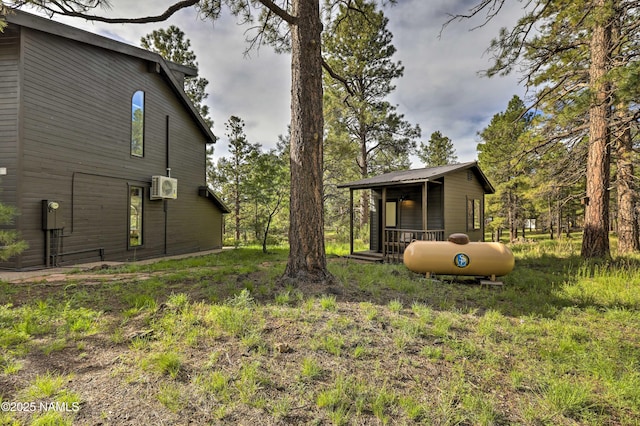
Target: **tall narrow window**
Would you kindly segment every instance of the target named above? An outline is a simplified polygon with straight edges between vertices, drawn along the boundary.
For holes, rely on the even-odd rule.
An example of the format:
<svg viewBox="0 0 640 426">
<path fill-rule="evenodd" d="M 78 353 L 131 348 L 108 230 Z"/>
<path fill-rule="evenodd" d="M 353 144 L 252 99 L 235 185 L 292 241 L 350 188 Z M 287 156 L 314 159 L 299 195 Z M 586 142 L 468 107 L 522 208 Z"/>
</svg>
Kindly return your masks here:
<svg viewBox="0 0 640 426">
<path fill-rule="evenodd" d="M 129 190 L 129 247 L 137 247 L 142 245 L 143 241 L 142 237 L 143 223 L 143 197 L 144 189 L 141 187 L 135 187 L 131 186 Z"/>
<path fill-rule="evenodd" d="M 474 230 L 480 230 L 482 226 L 481 221 L 481 200 L 479 199 L 474 199 L 474 220 L 473 224 Z"/>
<path fill-rule="evenodd" d="M 142 157 L 144 153 L 144 110 L 145 106 L 144 99 L 144 91 L 137 91 L 132 95 L 131 110 L 131 117 L 132 121 L 131 128 L 131 155 Z"/>
<path fill-rule="evenodd" d="M 468 198 L 467 201 L 467 231 L 480 230 L 482 226 L 481 220 L 482 218 L 481 211 L 481 200 Z"/>
</svg>

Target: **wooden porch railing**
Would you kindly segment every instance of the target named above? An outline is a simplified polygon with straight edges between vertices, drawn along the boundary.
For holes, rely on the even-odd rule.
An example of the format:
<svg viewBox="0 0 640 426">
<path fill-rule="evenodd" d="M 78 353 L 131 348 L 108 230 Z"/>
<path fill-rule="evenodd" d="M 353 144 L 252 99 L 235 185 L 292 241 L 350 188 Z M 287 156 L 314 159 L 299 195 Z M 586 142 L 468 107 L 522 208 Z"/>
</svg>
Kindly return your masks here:
<svg viewBox="0 0 640 426">
<path fill-rule="evenodd" d="M 411 241 L 415 240 L 438 241 L 444 241 L 444 230 L 421 230 L 411 229 L 385 228 L 383 246 L 383 254 L 385 262 L 400 263 L 404 260 L 402 257 L 405 249 Z"/>
</svg>

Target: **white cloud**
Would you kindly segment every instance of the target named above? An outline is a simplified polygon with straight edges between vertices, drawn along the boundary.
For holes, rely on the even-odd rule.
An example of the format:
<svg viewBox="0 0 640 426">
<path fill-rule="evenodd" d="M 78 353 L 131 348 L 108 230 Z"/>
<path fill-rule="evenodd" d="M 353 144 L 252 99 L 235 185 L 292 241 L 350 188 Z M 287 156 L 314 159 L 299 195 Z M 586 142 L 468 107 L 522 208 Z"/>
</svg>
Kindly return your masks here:
<svg viewBox="0 0 640 426">
<path fill-rule="evenodd" d="M 478 19 L 460 22 L 453 22 L 443 30 L 442 25 L 448 18 L 447 13 L 459 13 L 466 12 L 465 8 L 444 0 L 426 3 L 418 0 L 402 1 L 386 12 L 389 21 L 389 28 L 394 35 L 394 45 L 398 48 L 397 57 L 405 67 L 404 77 L 397 82 L 397 89 L 392 98 L 409 121 L 420 124 L 425 143 L 433 132 L 438 131 L 452 139 L 460 161 L 470 161 L 476 158 L 477 133 L 488 124 L 493 115 L 504 110 L 513 94 L 521 94 L 523 89 L 517 85 L 517 77 L 487 79 L 479 76 L 479 72 L 489 67 L 490 63 L 486 50 L 492 38 L 497 36 L 499 26 L 512 25 L 520 12 L 516 6 L 501 12 L 497 19 L 484 27 L 470 30 L 482 22 Z M 469 6 L 475 3 L 466 2 Z"/>
</svg>

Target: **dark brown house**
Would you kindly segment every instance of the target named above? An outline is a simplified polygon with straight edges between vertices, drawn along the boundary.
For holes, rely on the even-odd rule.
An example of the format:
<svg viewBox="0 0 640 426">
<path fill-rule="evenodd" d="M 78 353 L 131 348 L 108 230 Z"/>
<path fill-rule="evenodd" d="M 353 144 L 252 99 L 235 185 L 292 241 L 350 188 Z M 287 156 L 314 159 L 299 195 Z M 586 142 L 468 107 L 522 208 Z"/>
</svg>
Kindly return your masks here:
<svg viewBox="0 0 640 426">
<path fill-rule="evenodd" d="M 0 268 L 21 269 L 36 268 L 81 261 L 114 260 L 122 261 L 201 251 L 222 247 L 223 214 L 229 210 L 206 186 L 206 145 L 215 141 L 214 136 L 183 91 L 183 77 L 195 74 L 195 70 L 166 61 L 154 53 L 26 13 L 17 11 L 6 17 L 8 25 L 0 35 L 0 203 L 16 206 L 20 214 L 13 225 L 30 247 L 19 256 L 0 264 Z"/>
<path fill-rule="evenodd" d="M 452 233 L 467 233 L 471 241 L 484 241 L 484 195 L 496 192 L 476 162 L 469 162 L 444 166 L 393 172 L 361 180 L 339 185 L 343 188 L 349 188 L 351 193 L 351 211 L 354 211 L 353 200 L 355 190 L 371 190 L 370 235 L 370 249 L 365 255 L 390 261 L 399 261 L 404 249 L 413 239 L 442 241 Z M 351 222 L 351 254 L 354 255 L 353 234 L 353 216 Z"/>
</svg>

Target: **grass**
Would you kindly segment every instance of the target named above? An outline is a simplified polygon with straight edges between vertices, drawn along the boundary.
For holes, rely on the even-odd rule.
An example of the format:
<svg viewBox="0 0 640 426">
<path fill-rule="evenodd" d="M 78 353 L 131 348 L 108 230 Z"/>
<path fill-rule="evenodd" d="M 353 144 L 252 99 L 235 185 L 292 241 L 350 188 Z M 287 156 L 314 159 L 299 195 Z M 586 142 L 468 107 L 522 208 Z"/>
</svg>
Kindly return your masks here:
<svg viewBox="0 0 640 426">
<path fill-rule="evenodd" d="M 33 400 L 52 397 L 60 392 L 65 384 L 71 379 L 68 377 L 47 373 L 44 375 L 36 377 L 32 385 L 25 390 L 25 396 Z"/>
<path fill-rule="evenodd" d="M 80 410 L 82 399 L 79 394 L 68 389 L 68 385 L 74 379 L 73 375 L 60 375 L 55 373 L 47 372 L 42 375 L 38 375 L 22 390 L 16 396 L 12 401 L 20 403 L 24 408 L 15 412 L 25 411 L 33 414 L 29 425 L 73 425 L 73 416 Z M 23 424 L 18 420 L 11 417 L 11 410 L 0 411 L 0 424 L 17 425 Z M 0 401 L 7 400 L 0 397 Z"/>
<path fill-rule="evenodd" d="M 176 413 L 183 409 L 185 405 L 184 395 L 179 387 L 172 383 L 160 385 L 159 390 L 157 396 L 158 401 L 166 408 L 170 411 Z"/>
<path fill-rule="evenodd" d="M 180 354 L 173 352 L 163 352 L 159 353 L 153 353 L 149 359 L 143 364 L 162 375 L 167 375 L 174 379 L 177 377 L 181 369 L 183 363 Z"/>
<path fill-rule="evenodd" d="M 305 358 L 302 360 L 301 373 L 302 377 L 306 380 L 314 380 L 320 378 L 323 372 L 319 364 L 315 359 L 311 358 Z"/>
<path fill-rule="evenodd" d="M 407 424 L 640 425 L 640 257 L 630 256 L 603 263 L 581 261 L 578 238 L 551 241 L 541 239 L 513 245 L 517 266 L 500 288 L 485 288 L 449 276 L 436 283 L 406 270 L 402 265 L 363 264 L 336 257 L 345 247 L 330 248 L 329 269 L 339 281 L 339 292 L 308 291 L 304 288 L 281 288 L 275 283 L 285 266 L 287 251 L 281 248 L 264 255 L 259 248 L 229 250 L 217 255 L 97 271 L 97 284 L 86 285 L 71 273 L 60 287 L 33 283 L 24 292 L 0 282 L 0 400 L 78 403 L 75 412 L 0 412 L 0 424 L 116 424 L 120 421 L 146 422 L 145 413 L 156 412 L 155 423 L 185 423 L 190 419 L 209 424 Z"/>
</svg>

